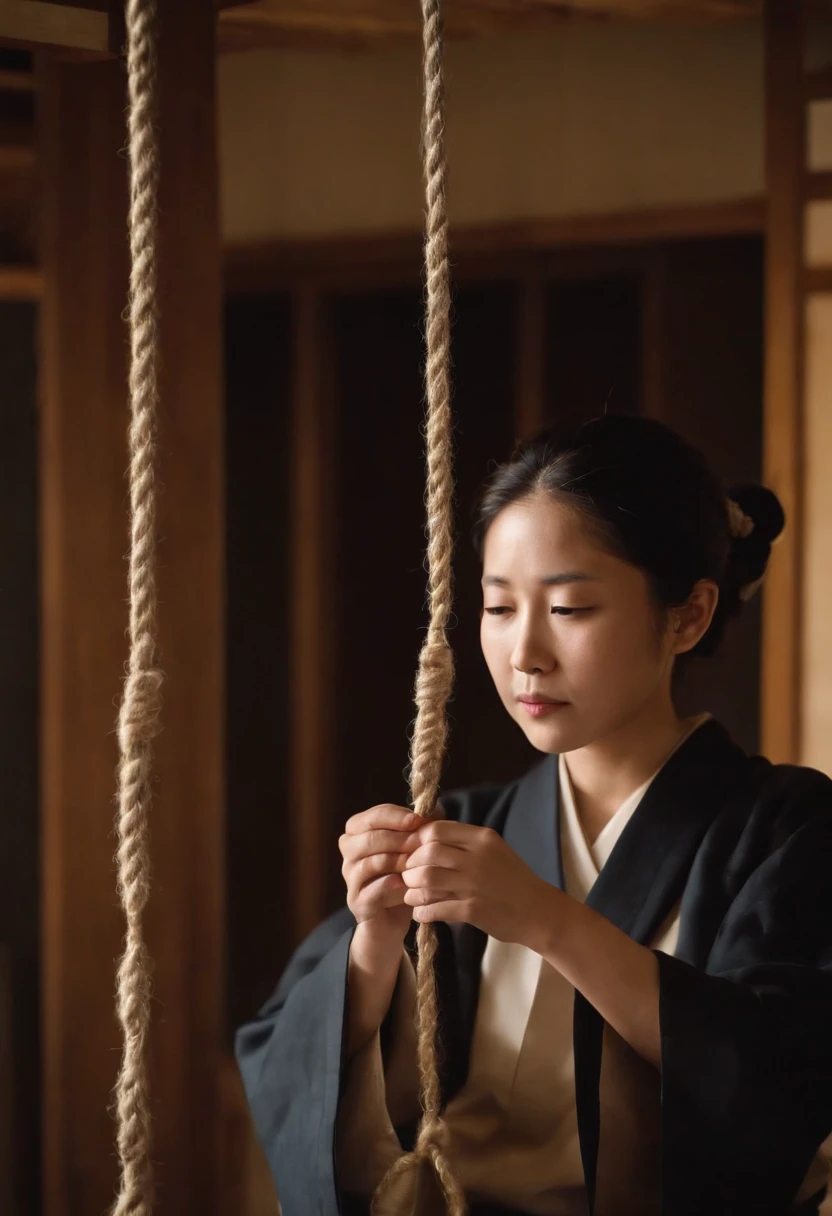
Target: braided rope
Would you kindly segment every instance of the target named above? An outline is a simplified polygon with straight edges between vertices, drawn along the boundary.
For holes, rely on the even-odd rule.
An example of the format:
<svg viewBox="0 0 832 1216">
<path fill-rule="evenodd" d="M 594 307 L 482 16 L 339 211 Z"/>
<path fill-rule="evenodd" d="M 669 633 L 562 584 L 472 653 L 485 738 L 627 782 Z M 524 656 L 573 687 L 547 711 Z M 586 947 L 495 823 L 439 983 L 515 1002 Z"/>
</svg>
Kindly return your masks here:
<svg viewBox="0 0 832 1216">
<path fill-rule="evenodd" d="M 126 921 L 126 940 L 117 975 L 117 1011 L 123 1037 L 123 1054 L 115 1092 L 121 1177 L 113 1216 L 150 1216 L 152 1210 L 151 1115 L 147 1055 L 149 1031 L 152 964 L 143 936 L 142 919 L 150 888 L 150 871 L 148 815 L 152 797 L 152 741 L 159 729 L 162 675 L 156 665 L 157 597 L 155 562 L 156 518 L 155 438 L 157 422 L 158 321 L 157 314 L 157 211 L 159 151 L 154 123 L 157 101 L 156 0 L 127 0 L 130 184 L 129 226 L 131 261 L 129 316 L 131 355 L 129 385 L 131 418 L 129 432 L 130 466 L 129 659 L 118 727 L 120 753 L 118 804 L 118 886 Z"/>
<path fill-rule="evenodd" d="M 447 738 L 446 705 L 453 686 L 454 660 L 446 635 L 452 607 L 453 446 L 450 395 L 450 287 L 446 191 L 445 118 L 443 66 L 443 29 L 441 0 L 422 0 L 424 88 L 423 142 L 427 213 L 425 250 L 427 358 L 426 363 L 427 416 L 426 420 L 428 564 L 431 623 L 420 655 L 415 694 L 417 712 L 412 739 L 410 775 L 411 798 L 416 814 L 428 818 L 434 814 Z M 419 1180 L 432 1173 L 450 1216 L 466 1216 L 466 1198 L 445 1157 L 446 1128 L 440 1112 L 441 1098 L 437 1059 L 438 1012 L 434 965 L 438 942 L 434 926 L 424 923 L 418 928 L 417 1001 L 418 1055 L 423 1113 L 414 1151 L 399 1158 L 381 1184 L 373 1205 L 376 1212 L 400 1176 L 413 1171 Z"/>
</svg>

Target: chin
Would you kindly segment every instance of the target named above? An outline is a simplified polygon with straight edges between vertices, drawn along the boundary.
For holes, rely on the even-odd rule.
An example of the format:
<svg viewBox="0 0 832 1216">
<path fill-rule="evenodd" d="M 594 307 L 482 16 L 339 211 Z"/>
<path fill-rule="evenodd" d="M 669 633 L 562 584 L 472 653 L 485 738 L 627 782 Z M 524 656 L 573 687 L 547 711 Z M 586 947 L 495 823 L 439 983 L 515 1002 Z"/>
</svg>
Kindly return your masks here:
<svg viewBox="0 0 832 1216">
<path fill-rule="evenodd" d="M 580 722 L 575 720 L 574 711 L 571 706 L 559 711 L 554 719 L 544 719 L 540 721 L 515 719 L 534 748 L 544 754 L 558 754 L 571 752 L 591 742 L 592 736 Z"/>
</svg>

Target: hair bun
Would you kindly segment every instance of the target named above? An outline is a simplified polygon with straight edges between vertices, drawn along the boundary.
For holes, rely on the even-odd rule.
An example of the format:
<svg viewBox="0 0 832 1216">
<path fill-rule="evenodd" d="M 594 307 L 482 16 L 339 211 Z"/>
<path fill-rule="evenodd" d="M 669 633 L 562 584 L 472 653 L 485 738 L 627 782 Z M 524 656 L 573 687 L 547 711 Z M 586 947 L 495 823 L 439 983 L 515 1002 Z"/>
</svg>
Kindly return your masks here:
<svg viewBox="0 0 832 1216">
<path fill-rule="evenodd" d="M 769 546 L 779 537 L 785 526 L 785 514 L 777 495 L 767 487 L 757 484 L 741 484 L 730 487 L 728 497 L 739 505 L 743 512 L 750 517 L 754 524 L 754 536 Z"/>
</svg>

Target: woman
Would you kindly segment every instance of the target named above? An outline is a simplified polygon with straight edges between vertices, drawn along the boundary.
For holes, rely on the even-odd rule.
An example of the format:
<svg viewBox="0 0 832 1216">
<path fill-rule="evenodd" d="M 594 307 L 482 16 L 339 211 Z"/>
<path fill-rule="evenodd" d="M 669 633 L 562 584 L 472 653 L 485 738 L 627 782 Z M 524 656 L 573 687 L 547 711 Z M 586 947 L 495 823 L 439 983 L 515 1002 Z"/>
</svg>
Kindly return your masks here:
<svg viewBox="0 0 832 1216">
<path fill-rule="evenodd" d="M 700 454 L 668 429 L 649 420 L 607 416 L 564 438 L 546 433 L 496 472 L 483 496 L 475 535 L 483 563 L 482 651 L 505 708 L 545 758 L 520 781 L 443 795 L 441 817 L 425 825 L 401 807 L 381 805 L 350 818 L 340 842 L 348 904 L 301 945 L 270 1004 L 238 1036 L 237 1053 L 247 1093 L 286 1216 L 362 1211 L 393 1160 L 411 1145 L 419 1112 L 413 1025 L 412 921 L 438 921 L 443 1090 L 449 1157 L 476 1213 L 607 1216 L 817 1212 L 827 1184 L 820 1146 L 832 1128 L 832 784 L 818 772 L 747 757 L 712 718 L 681 720 L 673 703 L 674 680 L 689 660 L 715 653 L 728 621 L 758 587 L 784 516 L 774 495 L 759 487 L 736 487 L 727 498 Z M 404 1178 L 383 1211 L 411 1214 L 414 1199 Z"/>
</svg>

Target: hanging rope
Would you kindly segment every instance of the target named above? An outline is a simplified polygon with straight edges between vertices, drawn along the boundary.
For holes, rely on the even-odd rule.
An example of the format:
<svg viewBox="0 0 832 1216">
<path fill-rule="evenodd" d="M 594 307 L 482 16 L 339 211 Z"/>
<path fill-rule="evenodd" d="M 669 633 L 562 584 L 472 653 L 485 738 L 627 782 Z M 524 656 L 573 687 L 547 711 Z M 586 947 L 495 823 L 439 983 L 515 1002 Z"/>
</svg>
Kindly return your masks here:
<svg viewBox="0 0 832 1216">
<path fill-rule="evenodd" d="M 158 323 L 157 318 L 157 211 L 159 151 L 154 123 L 157 99 L 156 0 L 128 0 L 126 14 L 128 49 L 130 204 L 129 224 L 131 263 L 129 314 L 131 356 L 129 380 L 130 410 L 129 447 L 130 451 L 129 662 L 119 719 L 118 884 L 126 921 L 126 941 L 117 976 L 117 1010 L 123 1036 L 123 1055 L 115 1092 L 121 1179 L 113 1216 L 150 1216 L 153 1202 L 153 1174 L 151 1160 L 151 1115 L 147 1061 L 152 965 L 143 936 L 142 921 L 150 886 L 148 817 L 152 794 L 152 740 L 159 730 L 162 675 L 156 664 L 156 621 L 157 599 L 155 563 L 156 511 L 155 438 L 157 422 Z"/>
<path fill-rule="evenodd" d="M 450 279 L 448 262 L 442 0 L 422 0 L 424 89 L 423 146 L 426 193 L 426 395 L 427 515 L 430 621 L 427 636 L 420 654 L 415 695 L 417 712 L 412 739 L 410 777 L 411 799 L 415 812 L 426 819 L 434 815 L 447 737 L 446 705 L 454 682 L 454 660 L 446 635 L 452 607 L 452 533 L 453 511 L 452 426 L 450 399 Z M 426 1169 L 435 1175 L 449 1216 L 465 1216 L 466 1200 L 445 1156 L 446 1128 L 440 1113 L 441 1098 L 437 1061 L 438 1012 L 434 968 L 438 939 L 433 925 L 423 924 L 418 928 L 417 999 L 418 1054 L 423 1114 L 414 1150 L 398 1159 L 382 1183 L 376 1197 L 377 1207 L 401 1175 L 414 1171 L 418 1182 Z"/>
</svg>

